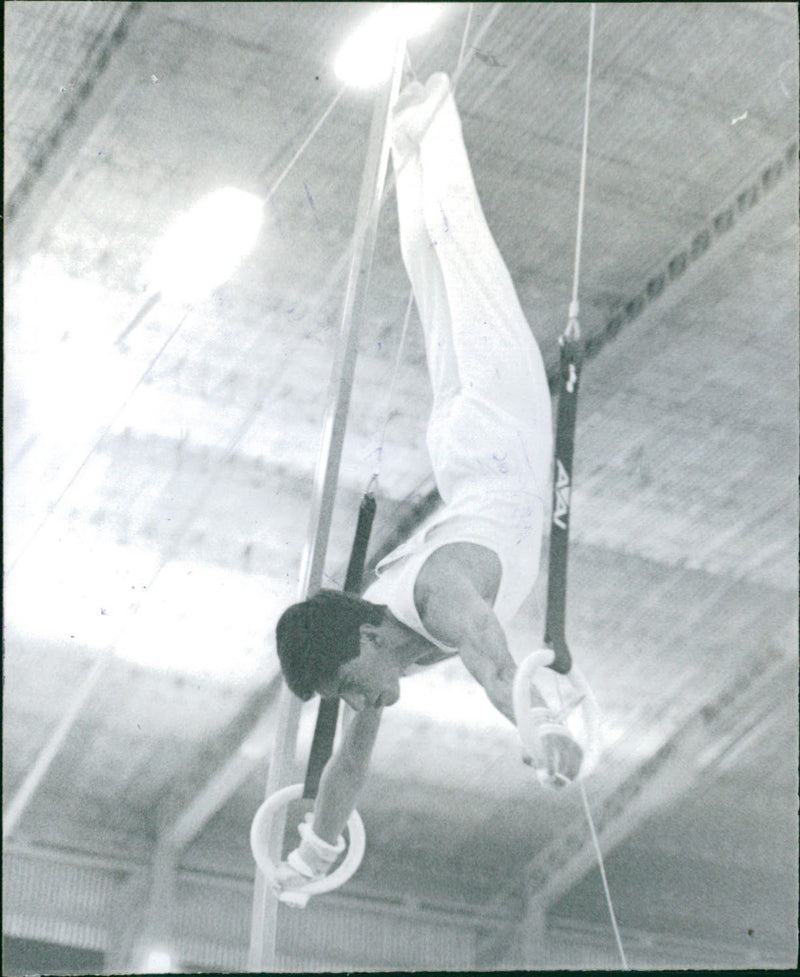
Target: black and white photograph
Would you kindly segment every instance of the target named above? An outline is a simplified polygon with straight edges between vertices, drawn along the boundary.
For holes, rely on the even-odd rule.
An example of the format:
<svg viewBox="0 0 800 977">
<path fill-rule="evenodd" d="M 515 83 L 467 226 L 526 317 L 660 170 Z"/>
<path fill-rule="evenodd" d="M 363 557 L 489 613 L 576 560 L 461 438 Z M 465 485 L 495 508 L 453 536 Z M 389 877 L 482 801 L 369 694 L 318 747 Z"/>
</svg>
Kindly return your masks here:
<svg viewBox="0 0 800 977">
<path fill-rule="evenodd" d="M 798 958 L 798 272 L 798 5 L 787 2 L 185 2 L 13 0 L 4 4 L 3 412 L 3 790 L 2 975 L 713 971 L 795 970 Z"/>
</svg>

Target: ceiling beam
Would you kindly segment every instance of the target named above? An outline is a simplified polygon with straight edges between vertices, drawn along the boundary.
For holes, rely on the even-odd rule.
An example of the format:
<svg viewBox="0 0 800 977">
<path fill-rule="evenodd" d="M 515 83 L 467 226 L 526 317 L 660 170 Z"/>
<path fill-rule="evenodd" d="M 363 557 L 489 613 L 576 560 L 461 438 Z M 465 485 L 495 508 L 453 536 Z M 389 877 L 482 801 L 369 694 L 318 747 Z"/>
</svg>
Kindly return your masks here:
<svg viewBox="0 0 800 977">
<path fill-rule="evenodd" d="M 7 200 L 5 215 L 6 253 L 21 261 L 35 251 L 40 237 L 52 220 L 51 202 L 57 190 L 74 173 L 74 160 L 79 157 L 91 134 L 120 93 L 128 87 L 136 76 L 131 63 L 131 34 L 144 29 L 141 25 L 148 4 L 136 0 L 121 6 L 120 15 L 110 32 L 97 46 L 62 113 L 54 121 L 41 149 L 34 157 L 22 177 L 12 189 Z"/>
<path fill-rule="evenodd" d="M 30 802 L 48 773 L 53 762 L 72 731 L 87 700 L 108 668 L 111 658 L 107 653 L 97 658 L 85 676 L 44 745 L 38 753 L 34 762 L 28 770 L 14 796 L 4 810 L 2 836 L 4 841 L 15 831 Z"/>
</svg>

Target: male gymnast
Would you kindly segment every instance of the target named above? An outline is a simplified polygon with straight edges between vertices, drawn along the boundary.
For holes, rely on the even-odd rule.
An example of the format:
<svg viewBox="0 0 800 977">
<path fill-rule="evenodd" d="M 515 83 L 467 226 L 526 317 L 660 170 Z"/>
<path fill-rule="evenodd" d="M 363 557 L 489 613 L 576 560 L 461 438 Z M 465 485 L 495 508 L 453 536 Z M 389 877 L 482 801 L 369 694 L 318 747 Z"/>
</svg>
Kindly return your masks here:
<svg viewBox="0 0 800 977">
<path fill-rule="evenodd" d="M 383 710 L 399 700 L 401 677 L 457 654 L 497 708 L 513 724 L 512 689 L 516 667 L 502 626 L 511 620 L 532 588 L 537 574 L 552 452 L 550 395 L 541 354 L 520 306 L 512 281 L 483 216 L 461 132 L 461 125 L 447 76 L 438 72 L 424 86 L 415 81 L 401 92 L 392 114 L 392 143 L 402 254 L 424 330 L 433 401 L 426 441 L 443 506 L 434 521 L 380 562 L 377 579 L 361 598 L 327 589 L 286 610 L 277 624 L 278 655 L 287 685 L 300 698 L 340 696 L 356 712 L 323 772 L 313 814 L 300 826 L 301 842 L 279 869 L 279 886 L 287 889 L 325 875 L 344 846 L 340 836 L 365 781 Z M 583 752 L 558 719 L 544 709 L 537 761 L 555 787 L 576 779 Z"/>
</svg>

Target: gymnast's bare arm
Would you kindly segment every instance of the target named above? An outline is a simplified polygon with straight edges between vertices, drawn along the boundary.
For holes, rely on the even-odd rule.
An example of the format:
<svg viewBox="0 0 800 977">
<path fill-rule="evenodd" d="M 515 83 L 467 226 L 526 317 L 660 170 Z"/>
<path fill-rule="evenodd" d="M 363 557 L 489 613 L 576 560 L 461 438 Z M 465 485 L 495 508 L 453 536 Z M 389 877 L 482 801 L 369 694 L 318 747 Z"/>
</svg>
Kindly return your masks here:
<svg viewBox="0 0 800 977">
<path fill-rule="evenodd" d="M 354 807 L 366 779 L 383 709 L 367 707 L 353 716 L 336 751 L 325 766 L 321 779 L 314 814 L 313 829 L 316 835 L 330 844 L 334 844 L 340 835 Z"/>
<path fill-rule="evenodd" d="M 512 691 L 516 665 L 508 650 L 505 634 L 492 608 L 489 598 L 496 594 L 501 572 L 497 556 L 487 549 L 471 544 L 451 544 L 438 549 L 423 566 L 415 585 L 415 601 L 423 623 L 432 636 L 446 644 L 458 648 L 462 660 L 469 671 L 483 687 L 492 703 L 510 722 L 514 723 Z"/>
<path fill-rule="evenodd" d="M 504 631 L 492 608 L 500 578 L 500 565 L 495 553 L 486 548 L 473 544 L 456 543 L 441 547 L 426 562 L 419 574 L 415 588 L 415 600 L 422 622 L 433 637 L 458 649 L 465 666 L 483 687 L 494 706 L 511 722 L 516 725 L 513 708 L 513 685 L 517 666 L 509 652 Z M 578 775 L 583 753 L 566 731 L 551 730 L 542 740 L 543 758 L 555 786 L 571 781 Z M 545 699 L 532 689 L 531 696 L 537 698 L 539 707 L 546 707 Z"/>
<path fill-rule="evenodd" d="M 383 708 L 374 709 L 369 707 L 353 715 L 338 748 L 323 770 L 313 814 L 310 834 L 300 825 L 301 843 L 278 868 L 273 886 L 277 893 L 305 886 L 310 880 L 325 875 L 335 861 L 340 836 L 355 805 L 366 778 Z"/>
</svg>

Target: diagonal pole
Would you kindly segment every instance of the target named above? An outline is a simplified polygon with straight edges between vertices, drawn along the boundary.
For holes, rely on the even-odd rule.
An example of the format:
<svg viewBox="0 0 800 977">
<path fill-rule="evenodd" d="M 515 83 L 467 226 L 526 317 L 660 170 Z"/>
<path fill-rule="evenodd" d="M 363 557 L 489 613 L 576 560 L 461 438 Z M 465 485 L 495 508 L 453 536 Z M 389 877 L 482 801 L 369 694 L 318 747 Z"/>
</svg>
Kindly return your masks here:
<svg viewBox="0 0 800 977">
<path fill-rule="evenodd" d="M 107 669 L 110 659 L 108 655 L 103 655 L 95 661 L 46 743 L 37 756 L 11 801 L 4 809 L 2 837 L 4 841 L 14 832 L 28 805 L 70 733 L 85 703 Z"/>
<path fill-rule="evenodd" d="M 299 593 L 300 601 L 321 586 L 356 360 L 358 328 L 363 320 L 389 152 L 389 111 L 399 91 L 406 43 L 398 39 L 395 49 L 392 73 L 376 97 L 356 218 L 350 267 L 345 293 L 339 336 L 332 371 L 320 450 L 315 478 L 307 540 L 301 563 Z M 262 872 L 257 871 L 253 903 L 249 966 L 251 972 L 273 972 L 275 967 L 278 900 L 268 888 Z M 283 686 L 279 702 L 276 739 L 267 779 L 266 797 L 285 786 L 294 752 L 301 708 L 300 701 Z M 284 818 L 275 818 L 270 841 L 271 854 L 275 860 L 279 857 L 284 828 Z"/>
</svg>

